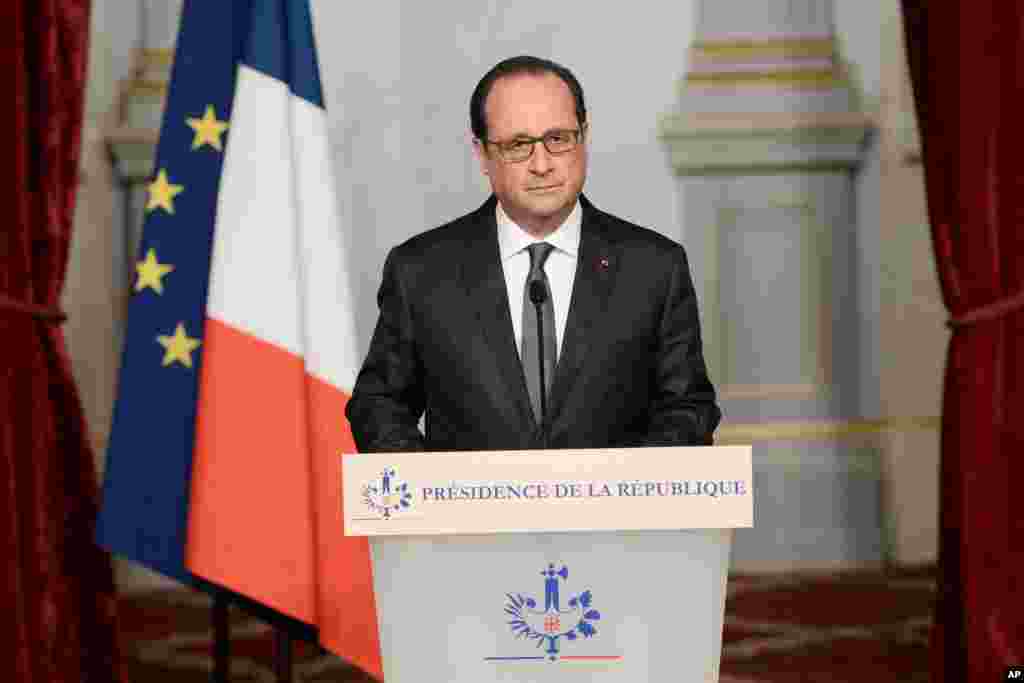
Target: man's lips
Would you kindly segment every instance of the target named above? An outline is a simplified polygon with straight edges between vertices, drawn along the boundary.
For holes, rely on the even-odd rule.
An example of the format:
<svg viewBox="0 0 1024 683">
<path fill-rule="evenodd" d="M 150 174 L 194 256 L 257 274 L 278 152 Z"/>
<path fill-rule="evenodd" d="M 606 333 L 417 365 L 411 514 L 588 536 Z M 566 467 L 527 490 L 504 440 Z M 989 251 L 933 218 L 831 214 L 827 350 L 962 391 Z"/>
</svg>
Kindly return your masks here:
<svg viewBox="0 0 1024 683">
<path fill-rule="evenodd" d="M 545 192 L 555 190 L 560 188 L 562 184 L 555 184 L 557 185 L 540 186 L 527 188 L 527 192 Z"/>
</svg>

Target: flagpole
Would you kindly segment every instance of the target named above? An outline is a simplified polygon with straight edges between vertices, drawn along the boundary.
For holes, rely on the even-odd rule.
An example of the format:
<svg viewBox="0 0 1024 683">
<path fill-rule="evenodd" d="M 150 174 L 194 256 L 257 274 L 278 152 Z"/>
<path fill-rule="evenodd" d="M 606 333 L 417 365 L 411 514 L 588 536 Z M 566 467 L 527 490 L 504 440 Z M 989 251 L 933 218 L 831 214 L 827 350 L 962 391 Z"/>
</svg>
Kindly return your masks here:
<svg viewBox="0 0 1024 683">
<path fill-rule="evenodd" d="M 274 636 L 275 651 L 274 654 L 274 666 L 277 683 L 292 683 L 293 679 L 292 670 L 292 638 L 287 628 L 281 627 L 274 627 Z"/>
<path fill-rule="evenodd" d="M 211 683 L 230 683 L 230 631 L 229 608 L 233 600 L 230 592 L 220 588 L 210 588 L 214 598 L 211 614 L 214 636 L 214 665 L 211 679 Z M 273 634 L 273 667 L 276 683 L 293 683 L 293 647 L 294 637 L 289 624 L 278 625 L 271 622 Z M 251 608 L 251 604 L 244 600 L 240 606 L 247 611 Z M 259 612 L 256 616 L 264 620 L 269 620 L 265 614 Z M 310 637 L 300 633 L 299 637 L 305 639 Z M 327 652 L 320 648 L 322 654 Z"/>
<path fill-rule="evenodd" d="M 230 636 L 228 612 L 229 597 L 221 590 L 217 588 L 214 592 L 214 602 L 212 608 L 212 618 L 214 634 L 214 667 L 212 679 L 212 683 L 229 683 L 230 677 Z"/>
</svg>

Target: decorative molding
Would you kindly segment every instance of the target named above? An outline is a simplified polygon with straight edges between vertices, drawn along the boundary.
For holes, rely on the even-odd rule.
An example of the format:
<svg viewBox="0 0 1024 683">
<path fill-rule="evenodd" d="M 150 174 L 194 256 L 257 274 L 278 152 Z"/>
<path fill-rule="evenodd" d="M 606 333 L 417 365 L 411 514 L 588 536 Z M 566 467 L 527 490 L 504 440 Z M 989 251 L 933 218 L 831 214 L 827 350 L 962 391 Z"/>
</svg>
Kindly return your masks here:
<svg viewBox="0 0 1024 683">
<path fill-rule="evenodd" d="M 730 134 L 767 135 L 789 132 L 799 135 L 816 131 L 833 131 L 837 134 L 856 139 L 875 125 L 870 115 L 859 112 L 780 112 L 750 113 L 732 112 L 710 113 L 695 112 L 694 113 L 667 115 L 661 118 L 659 129 L 663 137 L 687 136 L 691 137 L 714 134 Z"/>
<path fill-rule="evenodd" d="M 116 111 L 111 113 L 112 123 L 106 130 L 106 139 L 120 176 L 132 184 L 139 184 L 148 179 L 152 170 L 174 55 L 174 47 L 146 47 L 134 49 L 135 67 L 130 78 L 121 82 Z M 125 217 L 131 220 L 135 217 Z"/>
<path fill-rule="evenodd" d="M 737 71 L 691 72 L 685 78 L 685 87 L 735 87 L 767 85 L 792 88 L 829 89 L 841 87 L 845 84 L 832 68 L 811 70 L 803 69 L 795 69 L 760 71 Z"/>
<path fill-rule="evenodd" d="M 725 40 L 697 40 L 690 47 L 691 62 L 772 59 L 833 58 L 836 54 L 834 38 L 800 38 Z"/>
<path fill-rule="evenodd" d="M 901 432 L 927 430 L 938 430 L 941 426 L 941 416 L 914 416 L 909 417 L 868 420 L 806 422 L 777 422 L 721 425 L 715 433 L 715 443 L 719 445 L 749 444 L 768 441 L 838 441 L 891 432 Z"/>
<path fill-rule="evenodd" d="M 131 184 L 139 184 L 149 179 L 152 173 L 156 147 L 159 135 L 159 131 L 155 129 L 119 127 L 107 132 L 106 136 L 107 142 L 117 163 L 120 176 Z"/>
<path fill-rule="evenodd" d="M 168 83 L 162 80 L 148 79 L 141 78 L 132 80 L 128 86 L 128 91 L 131 97 L 148 97 L 163 98 L 167 95 Z"/>
<path fill-rule="evenodd" d="M 722 399 L 771 399 L 776 398 L 809 400 L 829 397 L 832 372 L 831 287 L 825 275 L 830 271 L 831 235 L 818 219 L 810 196 L 788 196 L 754 206 L 721 204 L 717 209 L 716 229 L 709 232 L 706 244 L 706 261 L 710 266 L 705 277 L 705 318 L 708 340 L 705 352 L 712 375 L 720 378 L 720 394 Z M 766 384 L 736 384 L 732 366 L 735 359 L 729 342 L 734 336 L 730 319 L 723 310 L 720 291 L 721 255 L 720 235 L 727 229 L 737 229 L 739 215 L 761 210 L 794 211 L 799 215 L 795 227 L 799 230 L 801 294 L 800 309 L 800 377 L 794 382 Z"/>
<path fill-rule="evenodd" d="M 106 135 L 108 142 L 120 144 L 145 144 L 154 145 L 158 142 L 159 131 L 155 129 L 143 128 L 118 127 L 108 132 Z"/>
<path fill-rule="evenodd" d="M 726 89 L 732 94 L 748 94 L 766 85 L 771 87 L 765 94 L 773 98 L 772 90 L 791 91 L 809 90 L 827 92 L 851 89 L 851 84 L 840 60 L 834 36 L 804 36 L 778 39 L 769 37 L 740 40 L 717 40 L 699 39 L 691 45 L 689 70 L 680 85 L 683 89 L 680 94 L 684 102 L 691 98 L 700 99 L 707 88 Z"/>
<path fill-rule="evenodd" d="M 883 560 L 861 560 L 853 561 L 843 558 L 824 560 L 815 558 L 808 560 L 795 555 L 791 559 L 779 560 L 761 560 L 763 559 L 733 561 L 730 570 L 735 573 L 750 574 L 767 574 L 774 575 L 800 573 L 828 575 L 833 576 L 839 572 L 876 571 L 884 567 Z M 744 681 L 736 679 L 735 683 L 755 683 L 750 678 Z M 730 683 L 724 676 L 720 678 L 720 683 Z"/>
<path fill-rule="evenodd" d="M 733 175 L 782 174 L 797 171 L 844 171 L 856 169 L 861 162 L 863 142 L 872 126 L 871 119 L 860 111 L 855 81 L 842 57 L 831 27 L 831 2 L 810 0 L 758 3 L 757 8 L 735 2 L 698 2 L 698 34 L 689 49 L 690 63 L 686 75 L 677 84 L 679 104 L 676 111 L 659 119 L 657 135 L 668 143 L 673 167 L 678 175 Z M 748 31 L 761 24 L 766 35 L 727 36 L 720 33 L 725 27 L 745 24 Z"/>
<path fill-rule="evenodd" d="M 136 50 L 136 58 L 139 64 L 167 67 L 173 63 L 174 55 L 174 48 L 140 48 Z"/>
<path fill-rule="evenodd" d="M 795 399 L 800 400 L 825 399 L 832 393 L 831 385 L 812 383 L 803 384 L 759 384 L 755 385 L 725 384 L 721 385 L 718 394 L 721 399 L 728 400 L 757 399 L 761 400 L 774 399 Z"/>
<path fill-rule="evenodd" d="M 863 113 L 838 112 L 832 113 L 697 113 L 665 115 L 659 120 L 658 135 L 669 144 L 672 165 L 678 175 L 706 174 L 720 172 L 745 174 L 759 171 L 784 172 L 796 170 L 852 170 L 861 164 L 862 145 L 873 125 L 871 117 Z"/>
</svg>

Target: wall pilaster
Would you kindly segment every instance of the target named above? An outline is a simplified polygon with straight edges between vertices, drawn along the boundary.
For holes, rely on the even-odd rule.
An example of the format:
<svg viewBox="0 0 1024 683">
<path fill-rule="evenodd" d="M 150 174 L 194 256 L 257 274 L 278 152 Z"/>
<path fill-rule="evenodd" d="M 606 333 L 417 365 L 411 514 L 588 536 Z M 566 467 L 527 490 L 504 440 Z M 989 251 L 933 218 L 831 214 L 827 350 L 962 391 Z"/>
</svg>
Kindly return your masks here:
<svg viewBox="0 0 1024 683">
<path fill-rule="evenodd" d="M 705 352 L 726 416 L 715 440 L 720 443 L 754 443 L 757 528 L 737 533 L 733 554 L 734 566 L 747 570 L 878 565 L 885 556 L 877 430 L 863 417 L 864 396 L 876 391 L 863 371 L 865 350 L 857 345 L 857 329 L 867 311 L 858 294 L 855 182 L 872 126 L 844 64 L 834 30 L 831 0 L 700 0 L 696 32 L 689 50 L 689 70 L 679 86 L 678 107 L 660 118 L 660 130 L 682 190 L 686 241 L 701 302 Z"/>
</svg>

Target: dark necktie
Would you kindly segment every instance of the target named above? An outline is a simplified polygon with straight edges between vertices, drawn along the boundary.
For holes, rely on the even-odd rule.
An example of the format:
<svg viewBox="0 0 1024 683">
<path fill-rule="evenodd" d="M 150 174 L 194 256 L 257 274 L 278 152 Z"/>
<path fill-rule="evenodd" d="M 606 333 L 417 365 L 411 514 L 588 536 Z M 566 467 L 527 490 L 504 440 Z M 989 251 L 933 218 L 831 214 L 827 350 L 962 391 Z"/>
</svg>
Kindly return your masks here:
<svg viewBox="0 0 1024 683">
<path fill-rule="evenodd" d="M 521 359 L 532 407 L 536 422 L 540 423 L 541 417 L 539 359 L 543 357 L 545 376 L 545 397 L 549 396 L 556 365 L 556 346 L 554 326 L 554 314 L 550 286 L 543 268 L 545 262 L 554 246 L 546 243 L 535 243 L 528 247 L 531 263 L 530 271 L 526 279 L 523 297 Z M 543 353 L 538 353 L 538 329 L 537 306 L 530 300 L 530 284 L 536 280 L 542 283 L 547 294 L 543 304 L 541 304 L 543 325 Z"/>
</svg>

